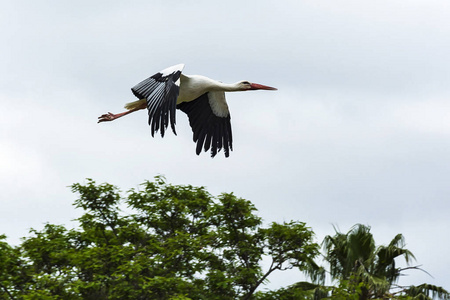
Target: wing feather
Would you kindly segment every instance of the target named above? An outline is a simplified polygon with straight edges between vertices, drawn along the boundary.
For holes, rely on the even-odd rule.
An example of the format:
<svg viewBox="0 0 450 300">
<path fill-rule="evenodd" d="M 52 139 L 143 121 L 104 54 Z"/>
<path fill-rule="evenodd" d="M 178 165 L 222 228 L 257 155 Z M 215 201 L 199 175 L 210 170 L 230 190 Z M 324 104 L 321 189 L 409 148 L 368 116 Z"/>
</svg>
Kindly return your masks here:
<svg viewBox="0 0 450 300">
<path fill-rule="evenodd" d="M 199 155 L 202 149 L 206 152 L 210 150 L 212 158 L 222 149 L 224 149 L 224 153 L 227 158 L 229 155 L 229 151 L 232 147 L 231 119 L 228 107 L 225 101 L 225 97 L 223 92 L 208 92 L 194 100 L 189 102 L 183 102 L 177 105 L 177 107 L 188 115 L 190 125 L 193 132 L 193 139 L 196 144 L 196 153 Z"/>
<path fill-rule="evenodd" d="M 140 99 L 146 99 L 149 119 L 148 122 L 151 128 L 151 133 L 154 137 L 154 133 L 160 130 L 161 136 L 163 137 L 170 122 L 171 130 L 176 134 L 175 128 L 176 118 L 175 120 L 176 103 L 179 93 L 180 77 L 185 64 L 180 64 L 161 71 L 137 84 L 131 90 L 136 97 Z"/>
</svg>

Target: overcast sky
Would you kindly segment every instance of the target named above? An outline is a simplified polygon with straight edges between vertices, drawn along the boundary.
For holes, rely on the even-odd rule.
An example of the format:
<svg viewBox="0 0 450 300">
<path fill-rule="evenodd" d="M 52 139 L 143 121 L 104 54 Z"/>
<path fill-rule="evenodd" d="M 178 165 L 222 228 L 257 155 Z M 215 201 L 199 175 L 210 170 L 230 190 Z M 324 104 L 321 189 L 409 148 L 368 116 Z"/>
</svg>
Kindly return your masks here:
<svg viewBox="0 0 450 300">
<path fill-rule="evenodd" d="M 419 271 L 411 271 L 399 284 L 418 284 L 426 282 L 450 289 L 448 251 L 450 247 L 450 84 L 450 2 L 443 0 L 403 1 L 198 1 L 3 1 L 0 10 L 0 198 L 0 232 L 8 236 L 11 243 L 17 244 L 30 228 L 41 229 L 46 222 L 74 226 L 72 220 L 82 214 L 71 206 L 76 197 L 67 186 L 88 178 L 117 185 L 125 191 L 161 173 L 170 183 L 204 186 L 212 193 L 231 192 L 253 202 L 266 222 L 300 220 L 313 228 L 319 242 L 337 226 L 344 232 L 357 223 L 371 225 L 377 244 L 386 244 L 399 232 L 405 236 L 408 248 L 416 255 L 417 262 L 435 278 Z M 122 112 L 124 103 L 136 100 L 129 89 L 142 80 L 165 68 L 180 63 L 186 63 L 185 74 L 198 74 L 229 83 L 245 80 L 277 87 L 277 92 L 256 91 L 227 94 L 232 119 L 234 150 L 227 159 L 220 153 L 212 160 L 207 152 L 197 156 L 186 114 L 177 111 L 177 136 L 151 137 L 146 113 L 142 111 L 110 123 L 96 124 L 97 117 L 106 112 Z M 298 281 L 298 276 L 271 276 L 272 286 L 285 285 Z"/>
</svg>

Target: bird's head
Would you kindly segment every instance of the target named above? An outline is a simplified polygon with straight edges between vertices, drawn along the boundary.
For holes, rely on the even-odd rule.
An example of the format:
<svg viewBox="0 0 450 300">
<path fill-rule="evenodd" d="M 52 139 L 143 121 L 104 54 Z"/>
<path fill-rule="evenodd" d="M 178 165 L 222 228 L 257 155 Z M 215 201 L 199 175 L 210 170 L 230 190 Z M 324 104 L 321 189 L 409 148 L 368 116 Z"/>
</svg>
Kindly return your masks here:
<svg viewBox="0 0 450 300">
<path fill-rule="evenodd" d="M 276 90 L 278 89 L 273 87 L 262 85 L 263 84 L 252 83 L 248 81 L 240 81 L 238 84 L 242 91 L 251 90 Z"/>
</svg>

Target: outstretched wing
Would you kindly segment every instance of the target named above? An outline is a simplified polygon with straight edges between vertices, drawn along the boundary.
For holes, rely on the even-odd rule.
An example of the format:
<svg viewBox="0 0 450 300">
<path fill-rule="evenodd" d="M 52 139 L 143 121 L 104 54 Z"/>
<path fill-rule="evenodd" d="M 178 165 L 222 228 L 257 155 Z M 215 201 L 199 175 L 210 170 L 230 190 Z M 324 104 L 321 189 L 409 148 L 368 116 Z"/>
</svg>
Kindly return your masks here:
<svg viewBox="0 0 450 300">
<path fill-rule="evenodd" d="M 193 140 L 197 143 L 196 152 L 199 155 L 203 147 L 206 152 L 211 148 L 211 157 L 214 157 L 223 147 L 224 151 L 225 157 L 229 157 L 229 151 L 232 150 L 232 132 L 231 128 L 230 115 L 226 101 L 224 92 L 208 92 L 194 100 L 189 102 L 183 102 L 177 105 L 177 107 L 188 115 L 189 120 L 193 133 Z"/>
<path fill-rule="evenodd" d="M 169 124 L 169 121 L 174 134 L 176 134 L 175 127 L 175 116 L 176 104 L 179 93 L 180 83 L 180 76 L 184 67 L 184 64 L 179 64 L 163 70 L 144 80 L 131 89 L 134 95 L 140 99 L 146 99 L 149 118 L 148 122 L 151 127 L 151 131 L 152 137 L 160 128 L 162 138 L 165 132 Z"/>
</svg>

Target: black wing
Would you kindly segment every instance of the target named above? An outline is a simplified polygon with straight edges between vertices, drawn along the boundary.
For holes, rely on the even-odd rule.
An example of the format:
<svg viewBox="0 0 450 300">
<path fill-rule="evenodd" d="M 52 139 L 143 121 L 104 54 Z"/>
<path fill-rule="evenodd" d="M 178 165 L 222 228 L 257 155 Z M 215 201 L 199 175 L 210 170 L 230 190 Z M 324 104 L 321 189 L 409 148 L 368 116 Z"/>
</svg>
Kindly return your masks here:
<svg viewBox="0 0 450 300">
<path fill-rule="evenodd" d="M 219 115 L 213 111 L 213 109 L 210 104 L 212 100 L 217 98 L 217 92 L 210 92 L 204 94 L 193 101 L 180 103 L 176 107 L 188 115 L 189 120 L 193 133 L 193 140 L 197 143 L 196 152 L 198 156 L 204 147 L 205 152 L 211 149 L 211 157 L 214 157 L 223 147 L 224 151 L 225 157 L 229 157 L 229 151 L 232 150 L 232 134 L 230 116 L 225 100 L 224 93 L 221 93 L 220 97 L 222 108 L 221 114 Z M 217 104 L 215 110 L 217 113 Z"/>
<path fill-rule="evenodd" d="M 152 76 L 136 85 L 131 89 L 134 95 L 140 99 L 146 99 L 149 118 L 148 122 L 151 127 L 151 131 L 152 137 L 160 128 L 162 138 L 169 124 L 169 121 L 174 134 L 176 134 L 175 127 L 175 116 L 176 104 L 179 93 L 180 77 L 184 64 L 180 64 L 166 69 Z"/>
</svg>

